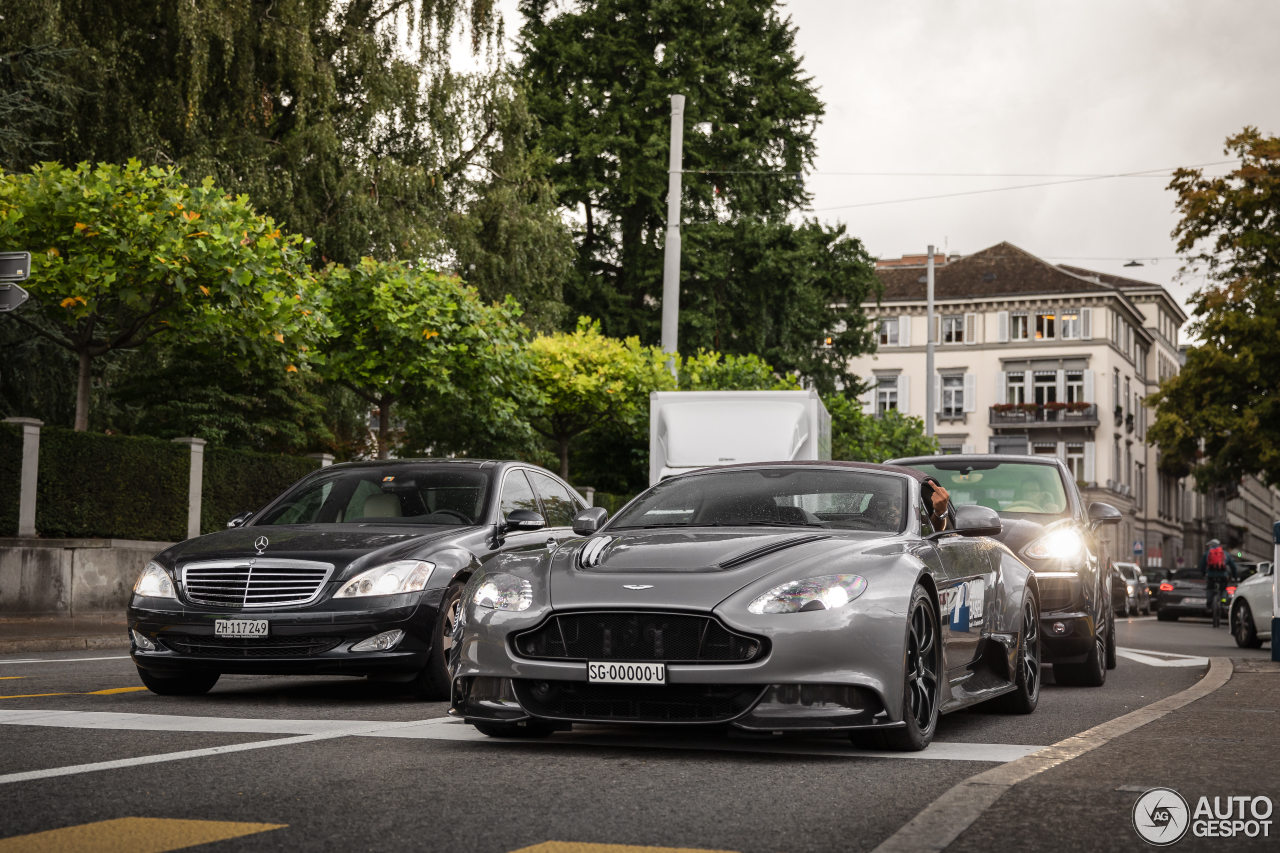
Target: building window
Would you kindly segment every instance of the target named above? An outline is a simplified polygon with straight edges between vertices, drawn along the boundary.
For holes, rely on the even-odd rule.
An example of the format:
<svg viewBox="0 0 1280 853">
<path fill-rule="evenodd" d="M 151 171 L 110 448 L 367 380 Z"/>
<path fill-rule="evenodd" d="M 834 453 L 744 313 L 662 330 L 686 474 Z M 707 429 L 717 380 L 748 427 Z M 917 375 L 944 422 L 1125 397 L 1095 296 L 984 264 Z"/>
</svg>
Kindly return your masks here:
<svg viewBox="0 0 1280 853">
<path fill-rule="evenodd" d="M 1072 403 L 1080 403 L 1091 402 L 1084 399 L 1084 374 L 1082 370 L 1069 370 L 1065 372 L 1065 388 L 1066 400 L 1063 402 Z"/>
<path fill-rule="evenodd" d="M 956 418 L 964 415 L 964 400 L 963 375 L 944 375 L 941 379 L 941 415 L 945 418 Z"/>
<path fill-rule="evenodd" d="M 942 343 L 964 343 L 964 319 L 963 315 L 946 315 L 942 317 Z"/>
<path fill-rule="evenodd" d="M 1080 339 L 1080 317 L 1079 313 L 1075 311 L 1062 313 L 1060 320 L 1060 337 L 1063 339 Z"/>
<path fill-rule="evenodd" d="M 1034 371 L 1033 378 L 1034 402 L 1040 405 L 1048 403 L 1057 402 L 1057 371 Z"/>
<path fill-rule="evenodd" d="M 897 377 L 879 378 L 876 390 L 876 415 L 884 415 L 888 410 L 898 410 L 898 382 Z"/>
<path fill-rule="evenodd" d="M 897 346 L 899 342 L 899 323 L 898 318 L 894 317 L 884 318 L 879 320 L 879 344 L 882 346 Z"/>
<path fill-rule="evenodd" d="M 1050 340 L 1056 337 L 1055 329 L 1056 327 L 1056 315 L 1052 313 L 1042 313 L 1035 316 L 1035 338 L 1038 340 Z"/>
<path fill-rule="evenodd" d="M 1066 463 L 1074 479 L 1078 482 L 1085 482 L 1084 459 L 1084 443 L 1067 443 L 1065 447 Z"/>
<path fill-rule="evenodd" d="M 1011 323 L 1010 332 L 1011 340 L 1022 341 L 1029 339 L 1030 319 L 1029 314 L 1023 314 L 1012 314 L 1010 318 Z"/>
<path fill-rule="evenodd" d="M 1024 373 L 1020 371 L 1018 372 L 1010 372 L 1006 374 L 1006 402 L 1012 404 L 1020 404 L 1026 402 L 1026 394 Z"/>
<path fill-rule="evenodd" d="M 1057 456 L 1057 445 L 1053 442 L 1033 442 L 1031 449 L 1033 455 Z"/>
</svg>

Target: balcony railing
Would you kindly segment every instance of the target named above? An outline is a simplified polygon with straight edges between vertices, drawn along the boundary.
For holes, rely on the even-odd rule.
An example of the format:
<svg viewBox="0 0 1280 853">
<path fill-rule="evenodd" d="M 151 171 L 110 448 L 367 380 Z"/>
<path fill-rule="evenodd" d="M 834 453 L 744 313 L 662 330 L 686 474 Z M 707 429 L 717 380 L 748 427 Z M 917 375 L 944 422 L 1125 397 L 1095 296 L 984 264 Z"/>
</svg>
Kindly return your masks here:
<svg viewBox="0 0 1280 853">
<path fill-rule="evenodd" d="M 1020 404 L 997 404 L 990 407 L 990 426 L 995 427 L 1008 426 L 1012 427 L 1025 426 L 1079 427 L 1099 425 L 1097 404 L 1073 403 L 1050 403 L 1044 404 L 1022 403 Z"/>
</svg>

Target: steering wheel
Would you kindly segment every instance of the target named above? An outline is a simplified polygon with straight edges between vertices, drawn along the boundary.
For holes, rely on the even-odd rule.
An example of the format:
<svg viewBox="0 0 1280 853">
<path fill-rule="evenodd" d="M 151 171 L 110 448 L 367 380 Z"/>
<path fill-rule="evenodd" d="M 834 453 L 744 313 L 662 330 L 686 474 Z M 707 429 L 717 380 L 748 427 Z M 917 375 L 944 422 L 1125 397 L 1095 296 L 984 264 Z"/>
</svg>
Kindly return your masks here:
<svg viewBox="0 0 1280 853">
<path fill-rule="evenodd" d="M 472 520 L 461 512 L 450 508 L 440 508 L 433 511 L 429 517 L 443 515 L 451 517 L 463 524 L 471 524 Z"/>
</svg>

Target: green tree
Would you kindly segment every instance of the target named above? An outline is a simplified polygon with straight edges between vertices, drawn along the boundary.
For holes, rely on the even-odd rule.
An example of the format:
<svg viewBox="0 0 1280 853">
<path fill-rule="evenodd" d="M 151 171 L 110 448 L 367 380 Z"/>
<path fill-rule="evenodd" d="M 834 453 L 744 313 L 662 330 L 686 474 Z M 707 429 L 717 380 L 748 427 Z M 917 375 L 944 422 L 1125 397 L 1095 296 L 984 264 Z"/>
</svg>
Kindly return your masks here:
<svg viewBox="0 0 1280 853">
<path fill-rule="evenodd" d="M 756 355 L 738 356 L 703 350 L 692 356 L 685 357 L 680 360 L 679 375 L 679 390 L 799 390 L 801 386 L 793 375 L 779 376 L 769 364 Z"/>
<path fill-rule="evenodd" d="M 666 358 L 659 348 L 643 346 L 636 337 L 620 340 L 604 336 L 597 321 L 581 318 L 574 332 L 537 336 L 529 346 L 532 365 L 531 381 L 538 394 L 539 402 L 531 418 L 532 428 L 552 443 L 559 461 L 559 472 L 564 479 L 569 477 L 571 447 L 577 438 L 591 431 L 614 429 L 624 434 L 633 434 L 648 421 L 649 395 L 652 391 L 673 389 L 676 383 L 665 365 Z"/>
<path fill-rule="evenodd" d="M 1171 183 L 1181 218 L 1173 233 L 1185 262 L 1184 271 L 1204 274 L 1207 283 L 1193 296 L 1191 334 L 1201 342 L 1188 349 L 1185 366 L 1148 400 L 1156 406 L 1156 417 L 1146 439 L 1159 448 L 1161 470 L 1176 476 L 1194 473 L 1198 489 L 1236 485 L 1244 475 L 1257 475 L 1273 486 L 1280 486 L 1280 377 L 1273 368 L 1280 360 L 1280 137 L 1262 135 L 1256 128 L 1248 127 L 1226 140 L 1226 152 L 1240 158 L 1240 165 L 1224 176 L 1207 176 L 1199 169 L 1178 169 Z"/>
<path fill-rule="evenodd" d="M 891 409 L 879 417 L 864 413 L 860 403 L 844 395 L 833 395 L 822 398 L 832 418 L 832 459 L 880 463 L 890 458 L 933 454 L 939 452 L 936 439 L 925 435 L 923 420 Z"/>
<path fill-rule="evenodd" d="M 30 302 L 10 318 L 74 354 L 79 362 L 74 429 L 87 429 L 92 361 L 114 351 L 140 347 L 156 336 L 182 335 L 191 340 L 218 340 L 231 355 L 273 359 L 281 371 L 299 371 L 324 325 L 323 298 L 306 263 L 306 245 L 301 237 L 283 234 L 271 219 L 257 214 L 243 196 L 231 197 L 207 179 L 198 186 L 188 186 L 175 169 L 145 168 L 133 160 L 126 166 L 82 164 L 72 170 L 50 163 L 23 174 L 0 174 L 0 244 L 31 248 Z"/>
<path fill-rule="evenodd" d="M 393 407 L 404 401 L 424 412 L 466 401 L 497 419 L 514 416 L 514 389 L 524 374 L 523 338 L 527 331 L 518 321 L 519 307 L 515 302 L 485 303 L 474 289 L 466 286 L 455 276 L 443 274 L 422 265 L 366 259 L 353 268 L 330 266 L 323 277 L 332 295 L 333 337 L 325 344 L 324 376 L 348 388 L 378 410 L 378 456 L 383 459 L 399 440 L 393 439 Z"/>
</svg>

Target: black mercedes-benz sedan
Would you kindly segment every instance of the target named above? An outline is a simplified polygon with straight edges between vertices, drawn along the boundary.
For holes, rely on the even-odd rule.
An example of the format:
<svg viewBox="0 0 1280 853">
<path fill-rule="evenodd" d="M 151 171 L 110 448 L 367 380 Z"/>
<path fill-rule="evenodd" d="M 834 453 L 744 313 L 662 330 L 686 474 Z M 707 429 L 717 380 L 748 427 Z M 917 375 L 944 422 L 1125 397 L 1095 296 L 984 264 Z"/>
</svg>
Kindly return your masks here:
<svg viewBox="0 0 1280 853">
<path fill-rule="evenodd" d="M 231 529 L 187 540 L 164 550 L 145 566 L 134 587 L 127 615 L 134 661 L 145 686 L 165 696 L 207 693 L 223 674 L 342 674 L 404 681 L 425 698 L 447 699 L 450 687 L 446 661 L 462 588 L 473 574 L 499 553 L 546 550 L 573 536 L 572 519 L 587 504 L 575 490 L 543 468 L 512 461 L 440 460 L 384 460 L 327 466 L 308 476 Z"/>
<path fill-rule="evenodd" d="M 996 510 L 1003 524 L 997 537 L 1033 570 L 1039 589 L 1044 658 L 1051 663 L 1057 683 L 1100 687 L 1116 662 L 1112 586 L 1113 564 L 1099 526 L 1121 522 L 1121 513 L 1109 504 L 1095 501 L 1086 506 L 1070 470 L 1058 457 L 1008 454 L 971 454 L 893 459 L 894 464 L 909 466 L 936 478 L 948 491 L 954 505 L 976 504 Z"/>
</svg>

